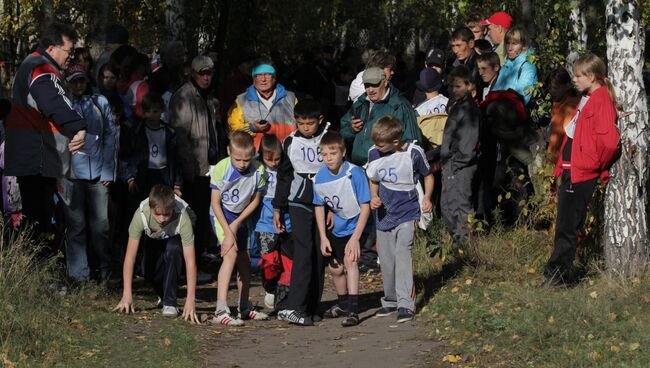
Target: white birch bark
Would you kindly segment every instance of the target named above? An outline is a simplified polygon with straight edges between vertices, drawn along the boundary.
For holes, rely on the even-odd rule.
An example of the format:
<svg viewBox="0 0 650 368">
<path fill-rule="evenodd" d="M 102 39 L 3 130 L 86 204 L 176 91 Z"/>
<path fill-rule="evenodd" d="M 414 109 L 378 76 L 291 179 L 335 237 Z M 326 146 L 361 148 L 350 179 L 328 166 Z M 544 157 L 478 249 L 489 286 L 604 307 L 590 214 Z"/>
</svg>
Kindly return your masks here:
<svg viewBox="0 0 650 368">
<path fill-rule="evenodd" d="M 570 17 L 572 28 L 572 34 L 569 38 L 569 43 L 568 45 L 569 53 L 566 60 L 567 69 L 572 76 L 573 74 L 572 65 L 579 56 L 579 53 L 586 50 L 588 38 L 587 32 L 586 11 L 584 5 L 583 0 L 570 0 L 571 8 Z"/>
<path fill-rule="evenodd" d="M 611 180 L 607 187 L 604 210 L 604 238 L 605 262 L 608 275 L 615 278 L 630 278 L 640 275 L 646 268 L 649 254 L 647 210 L 648 190 L 648 144 L 650 139 L 648 129 L 648 113 L 642 71 L 644 60 L 645 30 L 639 23 L 640 16 L 637 0 L 608 0 L 606 9 L 607 29 L 607 53 L 609 77 L 614 84 L 619 104 L 624 112 L 619 114 L 618 126 L 621 134 L 622 154 L 611 170 Z"/>
<path fill-rule="evenodd" d="M 184 8 L 184 0 L 166 0 L 165 16 L 168 41 L 179 41 L 185 44 L 184 40 L 185 31 Z"/>
</svg>

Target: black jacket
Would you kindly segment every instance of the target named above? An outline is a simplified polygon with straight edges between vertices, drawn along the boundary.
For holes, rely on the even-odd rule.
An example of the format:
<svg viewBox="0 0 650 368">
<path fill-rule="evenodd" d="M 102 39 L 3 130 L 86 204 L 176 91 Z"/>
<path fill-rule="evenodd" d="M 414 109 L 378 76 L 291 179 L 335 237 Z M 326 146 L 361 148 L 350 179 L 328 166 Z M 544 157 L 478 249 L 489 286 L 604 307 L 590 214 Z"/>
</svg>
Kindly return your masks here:
<svg viewBox="0 0 650 368">
<path fill-rule="evenodd" d="M 450 101 L 448 109 L 448 118 L 444 130 L 441 151 L 441 161 L 444 166 L 450 165 L 452 172 L 476 164 L 480 124 L 481 120 L 480 111 L 469 94 L 458 100 Z"/>
</svg>

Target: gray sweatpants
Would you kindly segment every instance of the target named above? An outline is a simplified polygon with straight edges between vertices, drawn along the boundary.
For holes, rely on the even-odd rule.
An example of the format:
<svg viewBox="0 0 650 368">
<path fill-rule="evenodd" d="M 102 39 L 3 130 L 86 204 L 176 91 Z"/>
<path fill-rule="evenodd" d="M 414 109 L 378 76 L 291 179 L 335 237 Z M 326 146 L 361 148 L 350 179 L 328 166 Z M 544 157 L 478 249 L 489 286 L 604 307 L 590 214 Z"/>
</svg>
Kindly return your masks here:
<svg viewBox="0 0 650 368">
<path fill-rule="evenodd" d="M 401 224 L 394 228 L 388 231 L 377 230 L 378 253 L 382 275 L 384 291 L 384 296 L 381 301 L 383 307 L 391 307 L 406 308 L 414 312 L 415 308 L 413 276 L 412 250 L 415 228 L 415 221 L 410 221 Z"/>
<path fill-rule="evenodd" d="M 454 174 L 449 167 L 443 166 L 442 171 L 441 213 L 447 229 L 452 237 L 453 245 L 456 248 L 465 246 L 467 242 L 469 229 L 468 226 L 468 216 L 474 214 L 472 199 L 472 181 L 477 168 L 475 165 L 458 170 Z"/>
</svg>

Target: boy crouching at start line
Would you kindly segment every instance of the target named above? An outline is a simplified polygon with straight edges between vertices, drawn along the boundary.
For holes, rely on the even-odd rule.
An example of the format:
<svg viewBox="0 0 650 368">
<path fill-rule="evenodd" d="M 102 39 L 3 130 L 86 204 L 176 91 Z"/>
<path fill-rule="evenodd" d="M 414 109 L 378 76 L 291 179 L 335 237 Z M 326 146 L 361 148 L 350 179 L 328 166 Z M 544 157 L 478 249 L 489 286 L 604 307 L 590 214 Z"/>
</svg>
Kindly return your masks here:
<svg viewBox="0 0 650 368">
<path fill-rule="evenodd" d="M 187 296 L 182 317 L 195 323 L 200 323 L 195 310 L 196 270 L 194 240 L 192 224 L 195 219 L 194 214 L 185 202 L 175 195 L 172 188 L 158 183 L 150 191 L 149 198 L 142 201 L 135 213 L 129 227 L 129 236 L 123 270 L 123 297 L 113 311 L 129 313 L 134 313 L 132 293 L 132 285 L 134 266 L 142 233 L 145 233 L 143 267 L 145 279 L 151 283 L 159 297 L 162 305 L 162 315 L 172 317 L 177 317 L 176 299 L 179 275 L 185 262 L 187 285 Z"/>
</svg>

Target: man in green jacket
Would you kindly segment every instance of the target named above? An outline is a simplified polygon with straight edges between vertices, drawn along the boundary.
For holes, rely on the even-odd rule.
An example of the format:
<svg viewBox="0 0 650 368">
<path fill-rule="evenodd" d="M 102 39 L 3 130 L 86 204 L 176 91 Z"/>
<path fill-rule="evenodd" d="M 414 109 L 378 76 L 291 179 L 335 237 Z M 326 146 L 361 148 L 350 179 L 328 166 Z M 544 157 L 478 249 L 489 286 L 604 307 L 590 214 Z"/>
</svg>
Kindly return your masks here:
<svg viewBox="0 0 650 368">
<path fill-rule="evenodd" d="M 355 101 L 348 112 L 341 118 L 341 133 L 347 142 L 352 142 L 351 161 L 355 164 L 361 166 L 366 164 L 368 157 L 368 151 L 373 144 L 371 138 L 372 127 L 382 117 L 388 115 L 394 116 L 402 122 L 404 126 L 403 141 L 417 141 L 422 145 L 422 137 L 420 129 L 417 125 L 415 112 L 408 101 L 400 95 L 400 91 L 390 84 L 381 68 L 371 67 L 364 71 L 362 78 L 366 92 Z"/>
</svg>

